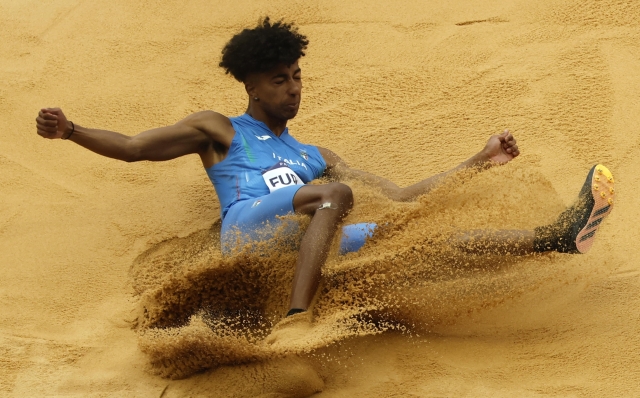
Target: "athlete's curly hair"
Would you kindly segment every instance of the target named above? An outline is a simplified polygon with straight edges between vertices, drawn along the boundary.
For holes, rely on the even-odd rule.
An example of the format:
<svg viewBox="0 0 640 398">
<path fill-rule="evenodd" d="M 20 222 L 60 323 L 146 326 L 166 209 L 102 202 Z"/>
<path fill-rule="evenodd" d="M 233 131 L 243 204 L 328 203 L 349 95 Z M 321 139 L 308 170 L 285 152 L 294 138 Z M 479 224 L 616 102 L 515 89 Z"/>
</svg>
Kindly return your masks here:
<svg viewBox="0 0 640 398">
<path fill-rule="evenodd" d="M 271 23 L 270 18 L 268 16 L 253 29 L 245 29 L 240 33 L 235 35 L 225 46 L 222 51 L 222 59 L 219 66 L 225 69 L 225 73 L 230 73 L 237 81 L 244 82 L 248 75 L 252 73 L 259 73 L 268 71 L 280 64 L 290 65 L 303 56 L 309 42 L 305 36 L 299 33 L 293 23 L 285 23 L 281 21 Z"/>
</svg>

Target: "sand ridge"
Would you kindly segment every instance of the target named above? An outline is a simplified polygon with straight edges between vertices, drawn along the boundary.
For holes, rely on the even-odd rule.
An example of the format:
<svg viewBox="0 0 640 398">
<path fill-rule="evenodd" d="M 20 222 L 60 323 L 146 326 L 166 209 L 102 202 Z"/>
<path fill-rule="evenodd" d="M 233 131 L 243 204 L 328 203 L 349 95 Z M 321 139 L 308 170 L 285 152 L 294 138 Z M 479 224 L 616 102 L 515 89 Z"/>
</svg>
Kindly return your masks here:
<svg viewBox="0 0 640 398">
<path fill-rule="evenodd" d="M 100 3 L 59 0 L 48 3 L 1 1 L 0 94 L 5 131 L 0 140 L 0 264 L 0 326 L 0 396 L 305 396 L 322 389 L 318 396 L 632 396 L 637 392 L 638 298 L 638 182 L 640 62 L 638 5 L 632 1 L 466 1 L 453 5 L 446 1 L 338 2 L 333 0 L 305 2 L 165 2 L 115 1 Z M 213 190 L 196 156 L 163 163 L 125 164 L 94 155 L 70 143 L 45 141 L 36 135 L 33 120 L 40 106 L 60 106 L 76 123 L 130 134 L 176 121 L 192 112 L 209 108 L 228 115 L 240 114 L 247 104 L 241 87 L 217 67 L 220 50 L 231 35 L 267 14 L 296 21 L 312 43 L 302 65 L 305 86 L 300 114 L 289 126 L 298 140 L 332 148 L 353 166 L 405 185 L 454 166 L 480 149 L 488 137 L 508 126 L 517 137 L 523 154 L 514 164 L 471 178 L 460 186 L 449 185 L 413 204 L 394 204 L 354 182 L 358 207 L 351 220 L 385 222 L 394 226 L 360 254 L 332 259 L 325 268 L 325 282 L 316 306 L 316 330 L 304 344 L 292 345 L 286 354 L 260 345 L 261 334 L 283 310 L 291 253 L 276 259 L 222 261 L 214 245 L 219 208 Z M 574 198 L 590 165 L 604 162 L 616 176 L 618 201 L 589 256 L 568 256 L 460 258 L 438 244 L 450 231 L 474 227 L 529 228 L 549 220 Z M 223 339 L 211 334 L 209 325 L 220 318 L 210 304 L 224 304 L 226 320 L 238 314 L 237 304 L 255 297 L 259 317 L 239 318 L 248 328 L 230 325 Z M 174 312 L 178 292 L 190 292 L 197 302 Z M 157 375 L 184 377 L 206 367 L 208 371 L 175 381 Z M 168 321 L 164 315 L 173 313 L 181 319 Z M 272 295 L 259 294 L 268 286 Z"/>
</svg>

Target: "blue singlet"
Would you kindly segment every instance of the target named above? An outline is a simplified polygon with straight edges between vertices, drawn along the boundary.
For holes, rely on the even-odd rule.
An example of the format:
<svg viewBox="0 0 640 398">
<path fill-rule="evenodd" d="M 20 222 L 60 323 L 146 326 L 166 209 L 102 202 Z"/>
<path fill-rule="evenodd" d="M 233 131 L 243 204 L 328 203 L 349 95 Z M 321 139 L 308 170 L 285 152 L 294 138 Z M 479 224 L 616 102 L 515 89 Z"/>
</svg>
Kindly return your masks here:
<svg viewBox="0 0 640 398">
<path fill-rule="evenodd" d="M 234 227 L 251 240 L 264 240 L 270 238 L 259 231 L 267 223 L 274 227 L 282 223 L 277 217 L 293 213 L 293 196 L 305 184 L 322 176 L 326 167 L 324 159 L 315 146 L 301 144 L 289 134 L 287 127 L 278 138 L 263 122 L 255 120 L 246 113 L 238 117 L 230 118 L 235 134 L 226 158 L 206 170 L 218 196 L 221 205 L 222 227 L 221 236 L 223 252 L 227 253 L 232 250 L 238 241 L 230 232 Z M 357 251 L 364 243 L 366 238 L 372 235 L 375 224 L 362 223 L 343 227 L 343 235 L 341 243 L 341 252 Z"/>
<path fill-rule="evenodd" d="M 220 200 L 222 215 L 223 220 L 232 205 L 240 201 L 257 198 L 271 193 L 263 177 L 263 173 L 280 162 L 284 163 L 301 178 L 303 185 L 322 176 L 326 167 L 326 163 L 316 147 L 300 143 L 288 133 L 288 128 L 278 137 L 262 122 L 256 120 L 247 114 L 230 119 L 236 133 L 233 139 L 226 158 L 206 170 Z"/>
</svg>

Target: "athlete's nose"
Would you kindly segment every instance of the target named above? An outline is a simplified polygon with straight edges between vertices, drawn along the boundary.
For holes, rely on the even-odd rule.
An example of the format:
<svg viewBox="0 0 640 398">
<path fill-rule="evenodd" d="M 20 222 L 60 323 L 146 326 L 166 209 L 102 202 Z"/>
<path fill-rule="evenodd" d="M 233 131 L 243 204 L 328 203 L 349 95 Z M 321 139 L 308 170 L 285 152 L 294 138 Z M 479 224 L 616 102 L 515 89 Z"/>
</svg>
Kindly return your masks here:
<svg viewBox="0 0 640 398">
<path fill-rule="evenodd" d="M 288 93 L 293 96 L 300 95 L 302 86 L 301 82 L 295 80 L 291 80 L 291 81 L 288 88 Z"/>
</svg>

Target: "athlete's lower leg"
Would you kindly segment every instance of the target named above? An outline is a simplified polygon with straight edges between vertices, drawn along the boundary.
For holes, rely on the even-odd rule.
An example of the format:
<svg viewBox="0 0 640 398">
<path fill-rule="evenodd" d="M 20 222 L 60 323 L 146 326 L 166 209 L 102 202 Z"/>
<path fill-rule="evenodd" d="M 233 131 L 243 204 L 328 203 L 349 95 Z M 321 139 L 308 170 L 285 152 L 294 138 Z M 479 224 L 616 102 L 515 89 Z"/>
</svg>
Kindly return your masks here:
<svg viewBox="0 0 640 398">
<path fill-rule="evenodd" d="M 301 242 L 293 283 L 289 314 L 308 309 L 319 285 L 321 274 L 321 268 L 325 262 L 334 236 L 341 222 L 351 209 L 353 205 L 353 196 L 350 188 L 344 184 L 332 183 L 326 185 L 306 186 L 300 189 L 294 197 L 294 207 L 296 212 L 311 215 L 312 219 Z"/>
<path fill-rule="evenodd" d="M 521 255 L 551 251 L 556 251 L 564 253 L 586 253 L 591 247 L 597 230 L 604 218 L 610 213 L 614 203 L 615 191 L 613 187 L 614 180 L 610 171 L 604 165 L 597 165 L 591 168 L 575 203 L 561 214 L 553 223 L 536 228 L 532 231 L 513 230 L 491 231 L 476 230 L 460 234 L 454 238 L 454 245 L 468 252 L 480 254 L 512 254 Z"/>
</svg>

